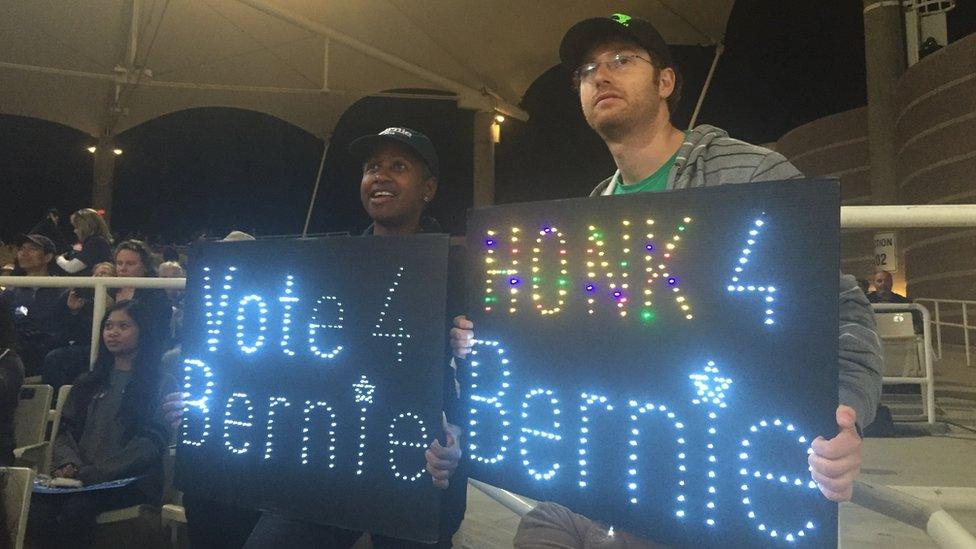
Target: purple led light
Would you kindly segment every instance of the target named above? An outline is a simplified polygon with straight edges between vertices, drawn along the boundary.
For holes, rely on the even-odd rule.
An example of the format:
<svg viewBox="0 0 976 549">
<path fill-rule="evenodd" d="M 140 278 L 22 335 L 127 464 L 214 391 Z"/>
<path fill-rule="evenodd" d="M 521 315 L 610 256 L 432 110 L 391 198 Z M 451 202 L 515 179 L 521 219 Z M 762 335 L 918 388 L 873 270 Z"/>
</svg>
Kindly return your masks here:
<svg viewBox="0 0 976 549">
<path fill-rule="evenodd" d="M 588 292 L 594 292 L 596 289 L 595 285 L 591 284 L 587 284 L 584 289 Z"/>
<path fill-rule="evenodd" d="M 648 243 L 645 245 L 645 249 L 650 252 L 654 250 L 654 247 L 652 243 Z"/>
<path fill-rule="evenodd" d="M 547 234 L 548 234 L 552 232 L 552 228 L 550 227 L 544 227 L 543 232 Z"/>
<path fill-rule="evenodd" d="M 622 292 L 618 291 L 614 291 L 612 295 L 616 298 L 620 298 L 622 296 Z"/>
<path fill-rule="evenodd" d="M 520 282 L 520 279 L 516 277 L 512 277 L 509 281 L 509 284 L 513 286 L 517 286 Z"/>
<path fill-rule="evenodd" d="M 677 283 L 678 282 L 676 278 L 674 277 L 669 277 L 667 280 L 668 285 L 673 286 L 675 286 Z"/>
<path fill-rule="evenodd" d="M 485 242 L 486 246 L 490 247 L 494 245 L 495 244 L 495 240 L 488 238 Z"/>
</svg>

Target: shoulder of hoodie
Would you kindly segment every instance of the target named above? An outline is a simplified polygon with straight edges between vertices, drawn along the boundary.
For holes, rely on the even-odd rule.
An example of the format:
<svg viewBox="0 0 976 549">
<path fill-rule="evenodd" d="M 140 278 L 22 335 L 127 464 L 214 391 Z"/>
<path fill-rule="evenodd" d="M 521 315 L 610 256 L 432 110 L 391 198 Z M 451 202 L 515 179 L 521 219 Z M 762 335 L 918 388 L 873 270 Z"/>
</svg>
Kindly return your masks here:
<svg viewBox="0 0 976 549">
<path fill-rule="evenodd" d="M 719 156 L 740 156 L 744 163 L 754 163 L 758 165 L 763 158 L 771 155 L 783 156 L 769 149 L 730 137 L 726 131 L 711 125 L 703 124 L 696 127 L 689 132 L 677 153 L 676 164 L 680 165 L 701 157 L 706 161 Z"/>
<path fill-rule="evenodd" d="M 790 163 L 784 156 L 770 149 L 730 137 L 726 131 L 711 125 L 703 124 L 696 127 L 689 132 L 678 151 L 675 162 L 679 170 L 685 165 L 700 158 L 706 163 L 713 159 L 720 157 L 729 157 L 728 162 L 733 162 L 743 167 L 748 166 L 759 167 L 764 161 L 768 164 Z M 601 196 L 613 179 L 613 174 L 596 186 L 589 196 Z M 796 173 L 790 177 L 801 177 L 799 170 L 789 164 Z"/>
</svg>

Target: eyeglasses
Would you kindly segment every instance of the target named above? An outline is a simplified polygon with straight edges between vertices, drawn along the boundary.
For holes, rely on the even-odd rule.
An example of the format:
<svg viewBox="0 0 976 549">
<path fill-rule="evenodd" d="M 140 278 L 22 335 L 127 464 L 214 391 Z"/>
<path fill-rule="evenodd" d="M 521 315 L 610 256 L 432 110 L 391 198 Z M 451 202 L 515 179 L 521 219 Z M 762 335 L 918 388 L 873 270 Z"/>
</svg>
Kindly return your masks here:
<svg viewBox="0 0 976 549">
<path fill-rule="evenodd" d="M 626 69 L 633 66 L 636 60 L 640 60 L 653 65 L 651 61 L 643 58 L 635 54 L 626 54 L 618 53 L 609 60 L 588 63 L 584 64 L 574 71 L 573 75 L 574 81 L 577 85 L 580 83 L 588 83 L 592 81 L 600 66 L 605 65 L 611 72 L 615 72 Z"/>
</svg>

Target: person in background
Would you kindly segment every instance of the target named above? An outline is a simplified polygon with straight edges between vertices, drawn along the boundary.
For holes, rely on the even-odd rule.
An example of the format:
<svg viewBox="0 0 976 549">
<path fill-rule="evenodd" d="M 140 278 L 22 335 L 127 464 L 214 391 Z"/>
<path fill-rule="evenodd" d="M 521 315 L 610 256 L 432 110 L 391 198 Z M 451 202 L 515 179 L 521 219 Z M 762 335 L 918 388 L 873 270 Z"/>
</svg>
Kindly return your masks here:
<svg viewBox="0 0 976 549">
<path fill-rule="evenodd" d="M 867 279 L 857 278 L 856 281 L 858 286 L 866 296 L 869 292 L 870 287 L 870 283 Z"/>
<path fill-rule="evenodd" d="M 45 355 L 62 340 L 63 324 L 64 319 L 60 305 L 61 288 L 50 288 L 15 286 L 4 290 L 3 294 L 13 311 L 18 339 L 18 350 L 28 376 L 36 375 L 40 373 Z M 52 276 L 56 268 L 53 264 L 55 246 L 47 237 L 35 234 L 18 236 L 17 264 L 23 276 L 40 277 Z"/>
<path fill-rule="evenodd" d="M 49 238 L 55 245 L 56 249 L 56 253 L 60 254 L 68 251 L 70 247 L 61 229 L 60 220 L 60 211 L 56 208 L 50 208 L 47 213 L 44 219 L 37 223 L 29 232 L 32 234 L 40 234 Z"/>
<path fill-rule="evenodd" d="M 180 259 L 180 255 L 178 251 L 175 247 L 170 245 L 163 248 L 161 253 L 163 262 L 172 262 L 179 263 Z"/>
<path fill-rule="evenodd" d="M 184 306 L 183 299 L 185 291 L 178 289 L 169 289 L 165 290 L 171 306 L 171 320 L 168 334 L 169 340 L 167 347 L 171 349 L 175 346 L 179 344 L 182 326 Z M 177 261 L 167 261 L 160 264 L 158 268 L 158 273 L 160 278 L 185 278 L 186 274 L 182 266 Z"/>
<path fill-rule="evenodd" d="M 14 460 L 13 451 L 16 447 L 15 434 L 15 413 L 19 400 L 19 394 L 24 378 L 24 368 L 15 347 L 17 337 L 14 325 L 12 311 L 8 302 L 0 294 L 0 466 L 14 466 Z"/>
<path fill-rule="evenodd" d="M 868 300 L 872 303 L 909 303 L 909 300 L 904 296 L 893 292 L 892 287 L 893 280 L 890 272 L 878 270 L 872 277 L 871 282 L 873 283 L 875 290 L 867 295 Z"/>
<path fill-rule="evenodd" d="M 82 373 L 88 371 L 89 367 L 91 345 L 90 341 L 94 312 L 94 288 L 73 288 L 65 291 L 59 299 L 62 303 L 61 312 L 66 327 L 60 346 L 48 352 L 44 359 L 42 374 L 42 383 L 50 385 L 55 389 L 55 395 L 62 385 L 69 384 Z M 113 264 L 105 262 L 93 266 L 92 277 L 114 276 L 115 268 Z M 106 308 L 111 307 L 116 301 L 106 294 Z"/>
<path fill-rule="evenodd" d="M 116 273 L 117 277 L 157 277 L 157 272 L 150 248 L 144 242 L 137 240 L 126 240 L 117 245 L 114 253 Z M 159 329 L 156 335 L 163 338 L 163 342 L 168 340 L 167 335 L 172 316 L 172 308 L 165 290 L 127 287 L 116 288 L 113 298 L 117 301 L 136 299 L 146 304 L 152 312 L 153 316 Z"/>
<path fill-rule="evenodd" d="M 183 495 L 183 504 L 187 519 L 187 531 L 191 546 L 212 549 L 239 549 L 243 547 L 255 526 L 261 517 L 261 512 L 187 494 Z M 174 429 L 178 427 L 183 408 L 181 392 L 167 395 L 164 405 L 164 411 L 168 412 L 168 419 Z M 163 360 L 165 371 L 179 373 L 182 353 L 181 344 L 177 345 L 165 354 Z M 232 230 L 222 240 L 226 242 L 256 240 L 250 234 L 237 230 Z M 201 235 L 202 241 L 206 235 Z"/>
<path fill-rule="evenodd" d="M 28 527 L 30 538 L 42 547 L 91 547 L 96 517 L 101 512 L 160 500 L 163 488 L 162 460 L 172 433 L 161 412 L 162 397 L 177 388 L 176 380 L 161 373 L 159 340 L 151 310 L 139 301 L 120 301 L 111 307 L 102 321 L 98 356 L 92 371 L 78 380 L 65 403 L 59 433 L 53 445 L 52 476 L 79 480 L 87 485 L 135 477 L 140 479 L 121 488 L 62 494 L 34 494 L 29 514 Z"/>
<path fill-rule="evenodd" d="M 67 273 L 79 276 L 89 276 L 94 265 L 98 263 L 112 260 L 112 238 L 107 224 L 98 212 L 90 208 L 77 210 L 70 218 L 76 236 L 82 248 L 78 251 L 72 251 L 57 257 L 57 265 Z"/>
</svg>

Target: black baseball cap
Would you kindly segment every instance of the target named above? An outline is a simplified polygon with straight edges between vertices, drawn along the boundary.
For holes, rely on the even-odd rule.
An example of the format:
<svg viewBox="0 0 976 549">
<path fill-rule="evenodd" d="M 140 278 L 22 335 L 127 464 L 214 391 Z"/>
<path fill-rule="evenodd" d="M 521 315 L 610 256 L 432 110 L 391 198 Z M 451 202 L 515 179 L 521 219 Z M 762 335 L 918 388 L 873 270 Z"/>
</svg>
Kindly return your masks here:
<svg viewBox="0 0 976 549">
<path fill-rule="evenodd" d="M 406 127 L 390 127 L 376 134 L 371 134 L 357 138 L 349 145 L 349 151 L 358 159 L 365 159 L 375 147 L 382 143 L 393 142 L 404 145 L 425 162 L 433 175 L 437 177 L 439 173 L 437 153 L 430 139 L 421 132 Z"/>
<path fill-rule="evenodd" d="M 38 234 L 21 234 L 16 237 L 14 242 L 16 246 L 20 246 L 29 241 L 41 248 L 44 252 L 53 254 L 56 253 L 56 245 L 48 237 Z"/>
<path fill-rule="evenodd" d="M 568 70 L 573 71 L 582 65 L 584 56 L 589 48 L 599 42 L 614 38 L 620 38 L 637 43 L 651 54 L 656 62 L 660 63 L 665 67 L 672 67 L 673 63 L 668 45 L 662 36 L 649 21 L 624 14 L 618 13 L 606 18 L 590 18 L 577 23 L 567 31 L 562 40 L 559 50 L 561 62 Z"/>
</svg>

